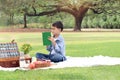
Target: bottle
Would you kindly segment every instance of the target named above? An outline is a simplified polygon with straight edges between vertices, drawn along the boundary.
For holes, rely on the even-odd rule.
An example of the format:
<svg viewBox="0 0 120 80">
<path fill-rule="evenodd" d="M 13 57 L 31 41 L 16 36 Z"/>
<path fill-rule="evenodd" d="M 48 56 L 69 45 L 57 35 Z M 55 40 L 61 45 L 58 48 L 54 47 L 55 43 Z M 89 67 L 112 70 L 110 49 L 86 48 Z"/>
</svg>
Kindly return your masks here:
<svg viewBox="0 0 120 80">
<path fill-rule="evenodd" d="M 19 66 L 22 68 L 25 67 L 26 64 L 24 54 L 22 51 L 20 54 L 19 62 Z"/>
</svg>

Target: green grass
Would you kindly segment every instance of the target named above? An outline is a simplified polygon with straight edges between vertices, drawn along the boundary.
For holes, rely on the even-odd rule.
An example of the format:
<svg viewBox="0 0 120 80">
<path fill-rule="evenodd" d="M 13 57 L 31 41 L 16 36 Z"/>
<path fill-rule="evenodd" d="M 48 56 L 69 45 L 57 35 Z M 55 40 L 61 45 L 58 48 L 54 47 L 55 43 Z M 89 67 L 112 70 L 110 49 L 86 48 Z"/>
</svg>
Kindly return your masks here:
<svg viewBox="0 0 120 80">
<path fill-rule="evenodd" d="M 78 32 L 72 33 L 74 32 L 65 33 L 65 32 L 61 35 L 63 35 L 65 40 L 66 46 L 66 55 L 69 56 L 91 56 L 100 55 L 111 56 L 115 56 L 120 57 L 120 53 L 119 55 L 120 49 L 119 51 L 120 47 L 120 33 L 118 32 Z M 42 45 L 42 42 L 41 33 L 0 33 L 0 42 L 9 42 L 13 39 L 15 39 L 15 40 L 18 44 L 19 50 L 22 45 L 22 44 L 26 43 L 30 43 L 32 45 L 33 49 L 30 53 L 31 56 L 34 56 L 36 52 L 39 52 L 48 53 L 45 48 L 46 47 Z"/>
<path fill-rule="evenodd" d="M 13 72 L 4 71 L 0 71 L 0 79 L 3 80 L 120 80 L 119 75 L 120 77 L 120 65 L 116 65 L 118 66 L 103 66 L 87 67 L 71 68 L 57 69 L 41 70 L 37 70 L 23 71 L 17 70 Z M 69 56 L 91 56 L 102 55 L 107 56 L 120 57 L 120 33 L 118 32 L 63 32 L 62 34 L 64 37 L 66 44 L 66 55 Z M 45 46 L 42 45 L 41 34 L 42 33 L 16 33 L 18 32 L 14 33 L 0 33 L 0 42 L 10 42 L 13 38 L 18 44 L 19 49 L 23 43 L 29 43 L 32 45 L 33 49 L 30 53 L 31 56 L 35 56 L 35 53 L 38 52 L 49 53 L 45 50 Z"/>
<path fill-rule="evenodd" d="M 23 71 L 17 70 L 13 72 L 10 72 L 0 71 L 1 74 L 0 77 L 1 80 L 120 80 L 120 69 L 119 71 L 120 67 L 120 66 L 100 66 L 96 67 L 86 67 L 82 68 L 84 67 L 78 68 L 71 68 L 57 69 L 41 70 L 35 70 Z"/>
</svg>

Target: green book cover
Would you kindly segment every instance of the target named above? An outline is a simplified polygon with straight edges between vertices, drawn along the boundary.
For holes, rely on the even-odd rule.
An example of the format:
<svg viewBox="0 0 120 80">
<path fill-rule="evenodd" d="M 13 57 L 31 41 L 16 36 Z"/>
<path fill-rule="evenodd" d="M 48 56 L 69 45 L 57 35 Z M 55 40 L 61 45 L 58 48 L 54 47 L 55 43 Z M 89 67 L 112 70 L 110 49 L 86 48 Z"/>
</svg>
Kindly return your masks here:
<svg viewBox="0 0 120 80">
<path fill-rule="evenodd" d="M 51 37 L 51 32 L 42 32 L 42 35 L 43 45 L 51 45 L 51 41 L 47 38 Z"/>
</svg>

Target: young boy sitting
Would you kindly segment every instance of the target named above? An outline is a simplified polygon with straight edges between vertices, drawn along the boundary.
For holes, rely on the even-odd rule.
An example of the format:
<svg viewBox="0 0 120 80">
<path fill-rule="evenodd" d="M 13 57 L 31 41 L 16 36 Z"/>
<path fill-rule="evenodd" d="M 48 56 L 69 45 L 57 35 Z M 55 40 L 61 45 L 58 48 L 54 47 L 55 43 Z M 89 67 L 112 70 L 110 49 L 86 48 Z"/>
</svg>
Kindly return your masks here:
<svg viewBox="0 0 120 80">
<path fill-rule="evenodd" d="M 51 60 L 53 62 L 58 62 L 65 61 L 66 60 L 65 51 L 65 45 L 64 40 L 60 33 L 63 31 L 63 25 L 61 21 L 56 21 L 58 22 L 53 23 L 51 29 L 51 31 L 53 35 L 53 37 L 49 37 L 48 39 L 53 43 L 51 45 L 47 46 L 47 50 L 49 51 L 49 54 L 37 53 L 36 52 L 36 56 L 37 60 L 48 59 L 46 60 Z"/>
</svg>

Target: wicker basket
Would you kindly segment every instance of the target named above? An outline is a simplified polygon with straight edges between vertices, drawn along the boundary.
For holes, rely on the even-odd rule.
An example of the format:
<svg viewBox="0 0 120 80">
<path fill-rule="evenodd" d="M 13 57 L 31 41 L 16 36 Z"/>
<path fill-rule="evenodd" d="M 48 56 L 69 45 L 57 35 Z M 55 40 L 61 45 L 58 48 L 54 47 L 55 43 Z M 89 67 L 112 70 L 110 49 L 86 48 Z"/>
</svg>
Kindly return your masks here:
<svg viewBox="0 0 120 80">
<path fill-rule="evenodd" d="M 18 50 L 17 43 L 13 42 L 11 43 L 0 43 L 0 66 L 5 67 L 19 67 L 19 57 L 20 55 Z"/>
<path fill-rule="evenodd" d="M 51 61 L 47 60 L 49 61 L 45 60 L 47 61 L 39 61 L 40 63 L 39 64 L 35 64 L 35 68 L 36 68 L 49 67 L 51 65 Z"/>
<path fill-rule="evenodd" d="M 0 66 L 5 67 L 19 67 L 19 57 L 13 57 L 9 58 L 0 58 Z"/>
</svg>

